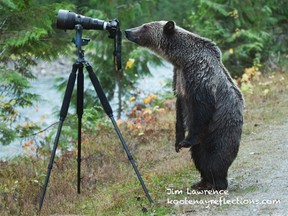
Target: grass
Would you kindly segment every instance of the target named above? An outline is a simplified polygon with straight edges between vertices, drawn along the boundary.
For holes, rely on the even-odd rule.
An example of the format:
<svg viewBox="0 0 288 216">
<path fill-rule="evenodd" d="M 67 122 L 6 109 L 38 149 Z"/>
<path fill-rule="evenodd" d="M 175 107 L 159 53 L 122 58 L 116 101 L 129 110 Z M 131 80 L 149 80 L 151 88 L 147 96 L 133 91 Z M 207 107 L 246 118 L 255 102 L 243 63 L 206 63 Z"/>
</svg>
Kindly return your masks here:
<svg viewBox="0 0 288 216">
<path fill-rule="evenodd" d="M 76 190 L 76 170 L 77 164 L 75 151 L 67 151 L 61 157 L 57 157 L 54 164 L 41 215 L 65 214 L 98 215 L 172 215 L 195 211 L 191 208 L 185 209 L 180 206 L 168 204 L 166 199 L 184 199 L 188 194 L 179 194 L 169 195 L 166 188 L 173 188 L 185 191 L 193 183 L 199 180 L 199 175 L 191 160 L 189 151 L 185 149 L 178 153 L 174 152 L 174 134 L 175 110 L 161 110 L 146 114 L 141 113 L 133 122 L 120 124 L 120 128 L 137 164 L 138 168 L 155 203 L 151 206 L 146 198 L 141 186 L 113 128 L 106 124 L 97 130 L 97 134 L 92 131 L 83 133 L 82 185 L 82 190 L 80 196 Z M 39 158 L 35 157 L 20 157 L 11 161 L 5 162 L 0 162 L 0 215 L 37 215 L 37 210 L 41 188 L 45 178 L 50 157 Z M 287 115 L 288 95 L 288 78 L 287 73 L 278 73 L 260 76 L 258 80 L 252 81 L 253 91 L 245 94 L 246 106 L 243 139 L 247 138 L 256 131 L 265 129 L 268 125 L 283 124 Z M 200 195 L 196 199 L 209 199 L 203 195 Z M 247 192 L 252 191 L 256 188 L 247 188 Z"/>
</svg>

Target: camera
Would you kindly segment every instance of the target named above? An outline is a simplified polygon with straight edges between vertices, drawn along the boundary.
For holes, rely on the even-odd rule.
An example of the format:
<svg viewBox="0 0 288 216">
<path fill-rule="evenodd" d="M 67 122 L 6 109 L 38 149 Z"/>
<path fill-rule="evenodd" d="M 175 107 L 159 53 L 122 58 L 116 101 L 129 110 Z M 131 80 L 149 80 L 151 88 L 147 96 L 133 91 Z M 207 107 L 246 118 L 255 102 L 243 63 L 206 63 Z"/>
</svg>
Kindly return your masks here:
<svg viewBox="0 0 288 216">
<path fill-rule="evenodd" d="M 120 22 L 116 19 L 111 20 L 107 22 L 105 21 L 88 17 L 66 10 L 60 9 L 57 16 L 57 22 L 56 26 L 58 29 L 71 30 L 73 29 L 76 30 L 76 37 L 73 41 L 78 49 L 80 58 L 82 56 L 84 58 L 83 51 L 80 46 L 86 45 L 90 39 L 82 39 L 82 29 L 95 30 L 107 30 L 109 33 L 109 38 L 114 40 L 114 59 L 117 71 L 122 68 L 121 59 L 121 46 L 122 34 L 120 28 Z"/>
<path fill-rule="evenodd" d="M 75 25 L 80 24 L 83 28 L 84 29 L 103 30 L 110 30 L 117 29 L 117 27 L 118 23 L 113 20 L 108 22 L 101 20 L 88 17 L 66 10 L 64 10 L 60 9 L 58 13 L 57 20 L 57 28 L 66 30 L 69 29 L 75 29 Z"/>
</svg>

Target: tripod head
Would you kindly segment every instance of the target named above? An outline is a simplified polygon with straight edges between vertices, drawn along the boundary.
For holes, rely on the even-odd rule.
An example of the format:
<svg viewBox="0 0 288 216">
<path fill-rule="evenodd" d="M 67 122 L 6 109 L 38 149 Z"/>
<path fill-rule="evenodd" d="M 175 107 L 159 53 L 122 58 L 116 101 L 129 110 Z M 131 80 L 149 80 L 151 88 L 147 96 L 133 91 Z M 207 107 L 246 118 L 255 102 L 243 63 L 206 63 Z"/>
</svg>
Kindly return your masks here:
<svg viewBox="0 0 288 216">
<path fill-rule="evenodd" d="M 87 45 L 90 40 L 89 38 L 83 38 L 82 40 L 82 33 L 83 29 L 82 25 L 78 24 L 76 26 L 75 24 L 76 36 L 76 37 L 72 39 L 72 42 L 75 44 L 78 51 L 78 57 L 77 62 L 81 63 L 85 62 L 84 55 L 84 50 L 82 50 L 82 46 L 83 46 Z"/>
<path fill-rule="evenodd" d="M 122 34 L 120 28 L 120 23 L 117 19 L 113 19 L 115 20 L 109 21 L 109 26 L 106 27 L 106 30 L 108 30 L 110 39 L 114 39 L 114 53 L 113 51 L 114 58 L 114 62 L 116 71 L 117 71 L 121 70 L 122 66 L 121 54 L 122 38 Z M 82 36 L 83 26 L 80 24 L 76 24 L 75 27 L 76 33 L 76 37 L 72 39 L 72 42 L 76 45 L 78 52 L 78 57 L 77 61 L 83 63 L 85 62 L 84 55 L 84 50 L 82 50 L 82 46 L 84 46 L 88 44 L 90 40 L 89 38 L 82 38 Z"/>
</svg>

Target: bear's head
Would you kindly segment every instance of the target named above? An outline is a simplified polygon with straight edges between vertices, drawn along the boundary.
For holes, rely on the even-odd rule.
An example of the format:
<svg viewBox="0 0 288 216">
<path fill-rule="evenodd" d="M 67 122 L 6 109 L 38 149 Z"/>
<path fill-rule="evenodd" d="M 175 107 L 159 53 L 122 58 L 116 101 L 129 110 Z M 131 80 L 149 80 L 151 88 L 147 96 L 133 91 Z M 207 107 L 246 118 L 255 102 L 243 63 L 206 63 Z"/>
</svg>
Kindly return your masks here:
<svg viewBox="0 0 288 216">
<path fill-rule="evenodd" d="M 147 48 L 150 49 L 163 57 L 166 57 L 164 56 L 165 50 L 169 47 L 173 40 L 173 36 L 176 32 L 176 25 L 174 21 L 156 21 L 154 22 L 146 23 L 138 27 L 133 28 L 125 30 L 125 34 L 127 39 L 139 45 Z"/>
<path fill-rule="evenodd" d="M 141 25 L 141 26 L 125 30 L 126 38 L 131 41 L 137 43 L 138 45 L 150 48 L 154 48 L 155 46 L 159 46 L 159 42 L 160 44 L 166 36 L 173 34 L 176 25 L 174 21 L 154 21 L 156 22 L 152 22 Z"/>
<path fill-rule="evenodd" d="M 195 57 L 201 53 L 203 54 L 205 49 L 208 52 L 212 53 L 219 59 L 221 59 L 221 52 L 217 46 L 209 39 L 203 38 L 176 25 L 175 21 L 153 21 L 155 22 L 146 23 L 138 27 L 132 28 L 125 30 L 126 38 L 131 41 L 143 47 L 145 47 L 153 51 L 157 54 L 169 61 L 175 65 L 181 65 L 185 64 Z"/>
</svg>

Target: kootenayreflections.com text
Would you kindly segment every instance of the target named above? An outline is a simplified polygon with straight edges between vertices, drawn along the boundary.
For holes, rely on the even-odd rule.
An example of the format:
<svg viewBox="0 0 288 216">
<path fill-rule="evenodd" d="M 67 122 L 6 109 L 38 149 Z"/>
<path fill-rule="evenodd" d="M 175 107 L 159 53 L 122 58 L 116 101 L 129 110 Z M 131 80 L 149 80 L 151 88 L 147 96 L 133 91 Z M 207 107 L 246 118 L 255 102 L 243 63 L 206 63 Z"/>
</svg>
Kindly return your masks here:
<svg viewBox="0 0 288 216">
<path fill-rule="evenodd" d="M 167 204 L 174 205 L 203 205 L 207 208 L 208 208 L 214 205 L 215 206 L 232 205 L 279 205 L 282 201 L 278 199 L 270 199 L 272 200 L 266 199 L 261 200 L 259 199 L 249 199 L 241 197 L 237 197 L 229 198 L 229 192 L 226 190 L 222 190 L 218 191 L 214 190 L 203 190 L 201 191 L 189 189 L 190 188 L 177 190 L 173 188 L 166 188 L 166 192 L 169 197 L 167 199 Z M 197 195 L 208 195 L 208 197 L 204 196 L 198 196 L 197 198 Z M 175 199 L 175 196 L 179 196 L 179 200 L 177 197 Z M 212 195 L 216 195 L 214 196 L 212 198 Z M 185 197 L 182 196 L 184 195 Z"/>
</svg>

